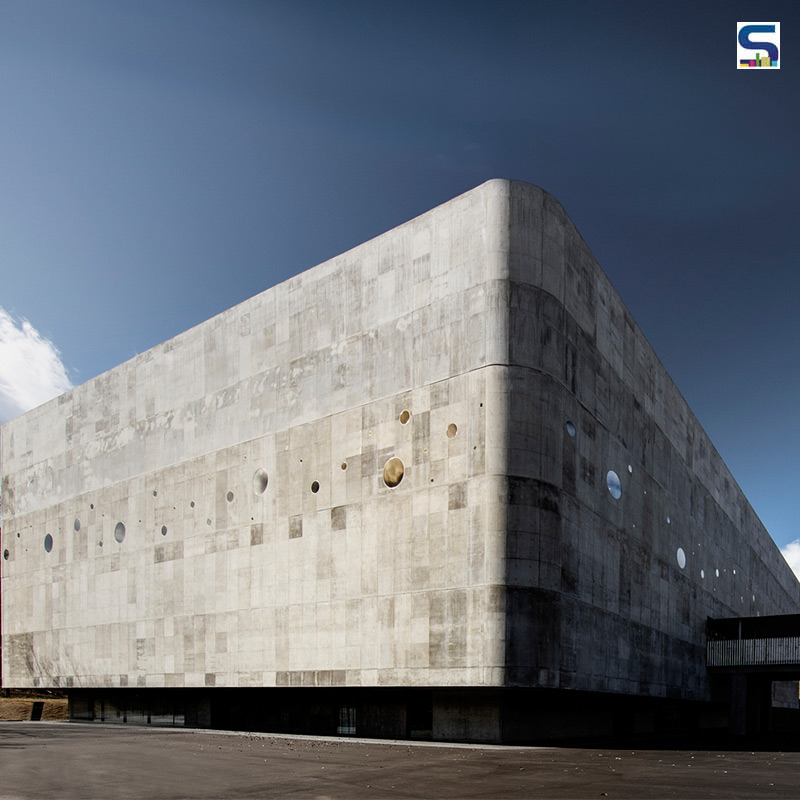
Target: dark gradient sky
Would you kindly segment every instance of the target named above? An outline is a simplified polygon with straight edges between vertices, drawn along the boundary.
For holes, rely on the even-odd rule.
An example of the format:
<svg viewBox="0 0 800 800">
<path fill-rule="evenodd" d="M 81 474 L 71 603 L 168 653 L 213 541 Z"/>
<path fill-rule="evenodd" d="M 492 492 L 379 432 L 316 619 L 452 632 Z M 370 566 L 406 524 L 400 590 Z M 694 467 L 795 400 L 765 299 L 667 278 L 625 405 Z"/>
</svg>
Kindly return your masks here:
<svg viewBox="0 0 800 800">
<path fill-rule="evenodd" d="M 0 306 L 31 323 L 57 345 L 73 382 L 80 383 L 282 280 L 362 242 L 494 176 L 537 183 L 561 201 L 780 546 L 800 537 L 800 216 L 799 3 L 335 2 L 0 0 Z M 781 70 L 736 71 L 736 21 L 781 21 Z"/>
</svg>

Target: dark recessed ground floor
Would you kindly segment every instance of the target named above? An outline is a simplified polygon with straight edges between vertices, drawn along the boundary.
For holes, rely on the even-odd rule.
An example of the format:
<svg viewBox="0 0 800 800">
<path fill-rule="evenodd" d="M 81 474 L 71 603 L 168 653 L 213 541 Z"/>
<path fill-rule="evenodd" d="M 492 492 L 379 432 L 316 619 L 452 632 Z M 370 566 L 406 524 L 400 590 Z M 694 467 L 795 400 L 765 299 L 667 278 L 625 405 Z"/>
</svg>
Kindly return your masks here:
<svg viewBox="0 0 800 800">
<path fill-rule="evenodd" d="M 705 702 L 584 692 L 514 688 L 272 688 L 138 689 L 130 688 L 78 689 L 68 691 L 70 720 L 77 721 L 300 734 L 494 743 L 532 743 L 616 737 L 659 735 L 732 730 L 732 703 L 723 685 L 715 702 Z M 746 732 L 757 733 L 800 724 L 800 710 L 773 707 L 766 687 L 751 691 Z"/>
</svg>

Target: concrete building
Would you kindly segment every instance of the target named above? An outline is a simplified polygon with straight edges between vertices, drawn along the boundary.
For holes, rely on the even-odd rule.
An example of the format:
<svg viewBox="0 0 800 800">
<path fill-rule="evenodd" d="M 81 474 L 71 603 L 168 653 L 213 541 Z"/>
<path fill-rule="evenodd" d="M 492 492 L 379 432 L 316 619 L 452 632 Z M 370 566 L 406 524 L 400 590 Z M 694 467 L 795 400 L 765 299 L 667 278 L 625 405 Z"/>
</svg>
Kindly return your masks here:
<svg viewBox="0 0 800 800">
<path fill-rule="evenodd" d="M 496 179 L 243 303 L 6 424 L 2 430 L 2 674 L 5 687 L 65 687 L 74 718 L 280 730 L 500 741 L 728 724 L 726 681 L 711 678 L 706 666 L 706 619 L 796 613 L 800 608 L 800 586 L 701 427 L 558 202 L 535 186 Z"/>
</svg>

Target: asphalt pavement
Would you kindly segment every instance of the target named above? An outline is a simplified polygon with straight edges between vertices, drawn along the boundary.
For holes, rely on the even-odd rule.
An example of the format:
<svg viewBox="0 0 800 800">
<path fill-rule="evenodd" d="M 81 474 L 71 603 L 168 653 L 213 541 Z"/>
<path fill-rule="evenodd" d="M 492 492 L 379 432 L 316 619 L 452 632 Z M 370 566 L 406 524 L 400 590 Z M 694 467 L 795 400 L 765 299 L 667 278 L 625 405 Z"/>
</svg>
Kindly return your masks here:
<svg viewBox="0 0 800 800">
<path fill-rule="evenodd" d="M 800 798 L 800 753 L 788 750 L 638 749 L 627 747 L 557 748 L 470 746 L 280 736 L 72 723 L 0 722 L 0 798 L 120 798 L 163 800 L 170 798 L 337 798 L 352 800 L 375 798 L 680 798 Z"/>
</svg>

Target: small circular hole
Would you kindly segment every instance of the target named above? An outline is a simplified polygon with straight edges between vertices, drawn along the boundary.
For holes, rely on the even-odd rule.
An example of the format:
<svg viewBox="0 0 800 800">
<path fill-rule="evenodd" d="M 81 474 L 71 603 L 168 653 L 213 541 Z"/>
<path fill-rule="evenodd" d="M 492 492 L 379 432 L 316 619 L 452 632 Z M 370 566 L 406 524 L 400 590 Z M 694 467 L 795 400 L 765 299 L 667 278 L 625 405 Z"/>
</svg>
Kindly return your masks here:
<svg viewBox="0 0 800 800">
<path fill-rule="evenodd" d="M 228 491 L 227 495 L 226 496 L 227 502 L 232 502 L 234 498 L 234 494 L 232 491 Z"/>
<path fill-rule="evenodd" d="M 4 560 L 8 560 L 10 555 L 9 550 L 7 549 L 5 549 L 3 554 Z"/>
<path fill-rule="evenodd" d="M 447 437 L 451 439 L 457 435 L 458 429 L 456 423 L 450 423 L 447 428 L 446 433 Z"/>
<path fill-rule="evenodd" d="M 190 507 L 193 508 L 195 507 L 195 502 L 193 501 L 190 502 Z"/>
<path fill-rule="evenodd" d="M 75 519 L 74 524 L 74 529 L 76 533 L 80 530 L 81 524 L 79 519 Z"/>
<path fill-rule="evenodd" d="M 114 536 L 115 540 L 119 543 L 121 543 L 124 541 L 126 534 L 126 529 L 124 523 L 118 522 L 115 527 Z"/>
<path fill-rule="evenodd" d="M 94 504 L 90 504 L 90 509 L 94 510 L 92 509 L 94 509 Z"/>
<path fill-rule="evenodd" d="M 628 470 L 629 474 L 632 474 L 633 470 L 632 466 L 630 463 L 628 466 Z"/>
<path fill-rule="evenodd" d="M 683 548 L 678 547 L 676 556 L 678 565 L 682 569 L 684 569 L 686 565 L 686 556 Z"/>
<path fill-rule="evenodd" d="M 567 420 L 565 424 L 566 429 L 568 433 L 571 437 L 575 437 L 576 433 L 576 428 L 574 424 L 571 420 Z"/>
<path fill-rule="evenodd" d="M 158 493 L 157 490 L 153 490 L 153 496 L 156 497 Z"/>
<path fill-rule="evenodd" d="M 51 553 L 53 546 L 53 539 L 52 535 L 48 533 L 44 539 L 44 548 L 47 553 Z"/>
<path fill-rule="evenodd" d="M 341 468 L 343 471 L 347 469 L 347 463 L 342 461 Z"/>
<path fill-rule="evenodd" d="M 207 520 L 207 526 L 211 526 L 212 522 L 212 521 L 209 517 Z"/>
<path fill-rule="evenodd" d="M 167 526 L 165 525 L 161 527 L 161 534 L 162 536 L 166 536 L 168 531 Z"/>
<path fill-rule="evenodd" d="M 410 413 L 406 410 L 403 410 L 400 415 L 399 417 L 399 421 L 404 425 L 408 422 L 410 417 Z"/>
<path fill-rule="evenodd" d="M 320 488 L 320 485 L 318 481 L 313 481 L 311 485 L 311 492 L 317 494 Z"/>
</svg>

